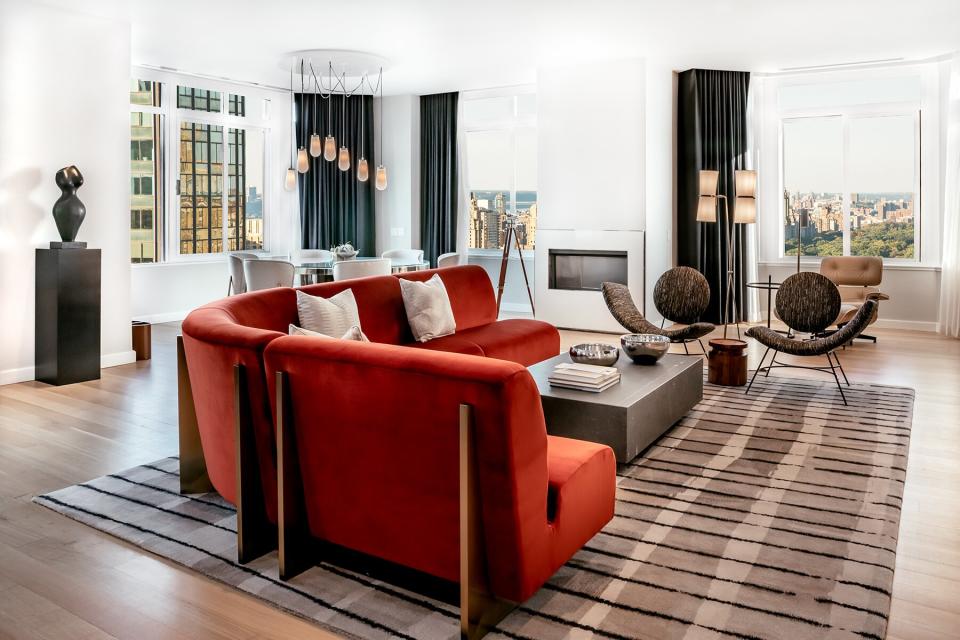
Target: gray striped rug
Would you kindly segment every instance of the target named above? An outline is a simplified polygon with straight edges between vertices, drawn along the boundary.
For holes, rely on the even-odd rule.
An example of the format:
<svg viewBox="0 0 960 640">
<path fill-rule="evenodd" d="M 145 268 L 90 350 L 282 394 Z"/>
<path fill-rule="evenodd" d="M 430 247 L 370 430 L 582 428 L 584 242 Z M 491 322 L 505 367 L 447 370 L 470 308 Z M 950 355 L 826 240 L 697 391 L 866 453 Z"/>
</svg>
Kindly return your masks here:
<svg viewBox="0 0 960 640">
<path fill-rule="evenodd" d="M 844 407 L 832 383 L 760 379 L 749 397 L 741 389 L 705 385 L 703 401 L 639 459 L 619 468 L 617 517 L 528 601 L 502 623 L 496 638 L 649 638 L 654 639 L 753 638 L 884 638 L 889 607 L 914 395 L 912 389 L 855 384 L 849 391 L 850 407 Z M 278 580 L 275 553 L 242 567 L 235 562 L 235 512 L 215 494 L 187 497 L 178 494 L 177 459 L 170 458 L 37 497 L 38 503 L 254 595 L 348 637 L 453 638 L 458 634 L 456 608 L 330 565 L 314 568 L 286 584 Z"/>
</svg>

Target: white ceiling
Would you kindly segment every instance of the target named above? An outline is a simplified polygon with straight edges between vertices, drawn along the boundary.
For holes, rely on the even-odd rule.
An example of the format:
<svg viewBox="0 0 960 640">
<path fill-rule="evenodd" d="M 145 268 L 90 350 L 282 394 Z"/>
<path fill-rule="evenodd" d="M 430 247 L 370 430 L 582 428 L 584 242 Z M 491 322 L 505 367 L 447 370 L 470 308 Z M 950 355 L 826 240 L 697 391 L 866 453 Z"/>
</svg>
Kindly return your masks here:
<svg viewBox="0 0 960 640">
<path fill-rule="evenodd" d="M 960 0 L 512 0 L 69 0 L 41 0 L 49 4 L 131 21 L 133 63 L 172 67 L 179 70 L 281 86 L 290 81 L 279 65 L 287 52 L 318 48 L 363 50 L 382 55 L 391 62 L 385 80 L 386 94 L 419 93 L 499 86 L 533 82 L 537 66 L 635 56 L 663 59 L 676 70 L 692 67 L 770 71 L 792 67 L 895 58 L 922 59 L 960 49 Z"/>
</svg>

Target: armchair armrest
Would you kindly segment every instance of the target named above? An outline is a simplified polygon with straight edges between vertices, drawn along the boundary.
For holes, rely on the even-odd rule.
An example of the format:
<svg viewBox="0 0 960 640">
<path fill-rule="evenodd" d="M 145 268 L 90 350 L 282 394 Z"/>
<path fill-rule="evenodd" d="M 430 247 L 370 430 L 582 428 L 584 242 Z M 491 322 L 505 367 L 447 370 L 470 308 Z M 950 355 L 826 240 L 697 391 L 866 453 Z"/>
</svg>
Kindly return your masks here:
<svg viewBox="0 0 960 640">
<path fill-rule="evenodd" d="M 871 290 L 866 293 L 866 299 L 869 300 L 881 301 L 884 300 L 889 300 L 890 296 L 877 290 Z"/>
</svg>

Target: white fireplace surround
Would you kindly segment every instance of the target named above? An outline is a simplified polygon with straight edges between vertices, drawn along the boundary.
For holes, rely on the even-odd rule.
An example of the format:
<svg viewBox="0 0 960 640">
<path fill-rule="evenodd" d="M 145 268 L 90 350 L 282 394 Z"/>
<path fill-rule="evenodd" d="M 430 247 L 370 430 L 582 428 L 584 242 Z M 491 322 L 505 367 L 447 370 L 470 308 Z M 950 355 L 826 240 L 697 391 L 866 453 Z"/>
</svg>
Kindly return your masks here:
<svg viewBox="0 0 960 640">
<path fill-rule="evenodd" d="M 600 291 L 589 291 L 554 289 L 549 288 L 549 250 L 623 251 L 627 253 L 627 285 L 638 307 L 643 310 L 645 295 L 644 270 L 644 231 L 553 230 L 540 228 L 537 232 L 537 238 L 535 254 L 536 290 L 535 295 L 537 318 L 562 328 L 602 332 L 625 333 L 624 329 L 613 319 L 604 302 Z"/>
</svg>

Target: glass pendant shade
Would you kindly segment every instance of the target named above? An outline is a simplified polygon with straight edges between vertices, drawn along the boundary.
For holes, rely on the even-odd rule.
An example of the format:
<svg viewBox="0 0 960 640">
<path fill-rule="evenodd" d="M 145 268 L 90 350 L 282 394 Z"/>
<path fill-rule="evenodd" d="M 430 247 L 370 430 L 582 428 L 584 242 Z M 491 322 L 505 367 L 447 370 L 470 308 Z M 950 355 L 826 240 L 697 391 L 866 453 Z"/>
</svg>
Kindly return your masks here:
<svg viewBox="0 0 960 640">
<path fill-rule="evenodd" d="M 719 172 L 714 170 L 701 170 L 699 173 L 699 196 L 716 196 L 718 188 Z"/>
<path fill-rule="evenodd" d="M 756 199 L 753 197 L 736 197 L 734 205 L 734 223 L 739 224 L 750 224 L 756 222 Z"/>
<path fill-rule="evenodd" d="M 376 189 L 380 191 L 386 190 L 387 186 L 387 171 L 385 165 L 379 165 L 376 170 L 375 185 Z"/>
<path fill-rule="evenodd" d="M 333 161 L 337 155 L 336 142 L 334 136 L 330 135 L 325 137 L 324 144 L 324 149 L 323 154 L 326 161 Z"/>
<path fill-rule="evenodd" d="M 297 170 L 301 173 L 306 173 L 309 169 L 309 160 L 306 148 L 301 146 L 297 154 Z"/>
<path fill-rule="evenodd" d="M 357 164 L 357 179 L 362 182 L 366 182 L 369 178 L 369 174 L 368 163 L 364 157 L 360 157 Z"/>
<path fill-rule="evenodd" d="M 310 140 L 309 152 L 312 157 L 319 157 L 322 153 L 323 150 L 320 136 L 316 133 L 311 135 Z"/>
<path fill-rule="evenodd" d="M 735 194 L 738 198 L 743 197 L 756 198 L 757 176 L 757 172 L 754 170 L 735 170 Z"/>
<path fill-rule="evenodd" d="M 291 167 L 287 170 L 285 178 L 284 187 L 287 191 L 291 191 L 296 188 L 297 178 L 297 173 L 295 169 Z"/>
<path fill-rule="evenodd" d="M 350 154 L 348 148 L 341 145 L 338 158 L 338 168 L 342 171 L 348 171 L 350 168 Z"/>
<path fill-rule="evenodd" d="M 717 200 L 716 196 L 703 195 L 698 198 L 698 204 L 696 220 L 699 222 L 710 222 L 712 223 L 717 221 Z"/>
</svg>

